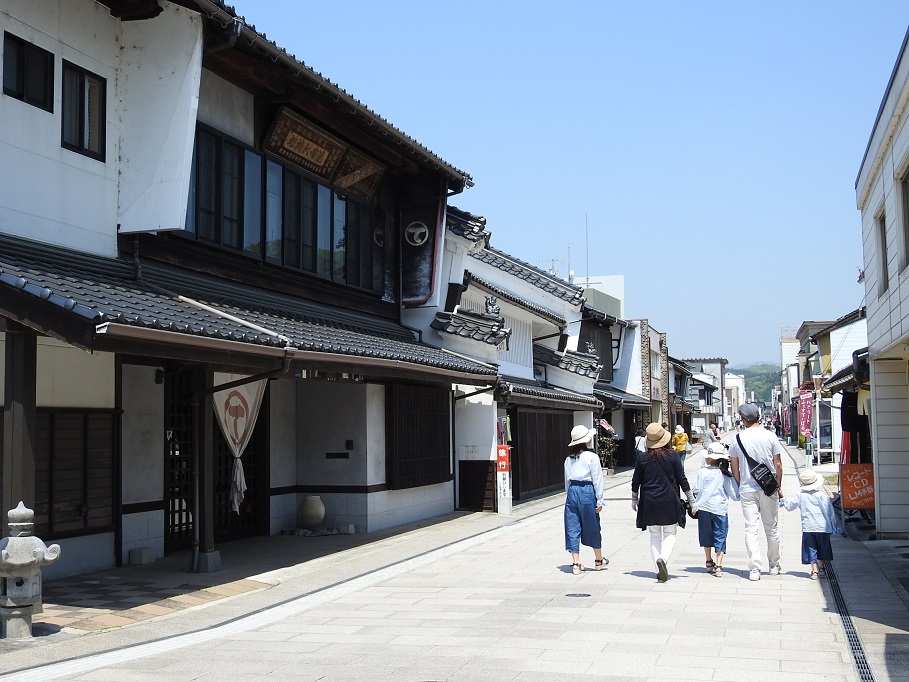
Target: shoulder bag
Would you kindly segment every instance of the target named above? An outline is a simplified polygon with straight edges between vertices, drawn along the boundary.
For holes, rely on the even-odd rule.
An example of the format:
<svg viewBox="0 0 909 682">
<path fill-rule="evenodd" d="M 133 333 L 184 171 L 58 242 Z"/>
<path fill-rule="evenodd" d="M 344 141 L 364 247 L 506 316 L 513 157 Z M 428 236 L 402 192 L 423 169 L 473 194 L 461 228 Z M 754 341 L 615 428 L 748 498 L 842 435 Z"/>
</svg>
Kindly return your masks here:
<svg viewBox="0 0 909 682">
<path fill-rule="evenodd" d="M 699 511 L 693 509 L 687 498 L 680 498 L 680 502 L 686 514 L 691 518 L 696 519 Z M 673 487 L 672 483 L 666 473 L 662 465 L 661 461 L 654 458 L 654 462 L 668 484 Z M 674 487 L 680 487 L 677 480 Z M 675 477 L 673 471 L 673 479 Z"/>
<path fill-rule="evenodd" d="M 776 478 L 776 473 L 769 468 L 766 464 L 759 463 L 749 456 L 740 438 L 738 433 L 736 437 L 737 444 L 748 462 L 751 476 L 758 484 L 766 496 L 772 496 L 777 493 L 779 488 Z"/>
</svg>

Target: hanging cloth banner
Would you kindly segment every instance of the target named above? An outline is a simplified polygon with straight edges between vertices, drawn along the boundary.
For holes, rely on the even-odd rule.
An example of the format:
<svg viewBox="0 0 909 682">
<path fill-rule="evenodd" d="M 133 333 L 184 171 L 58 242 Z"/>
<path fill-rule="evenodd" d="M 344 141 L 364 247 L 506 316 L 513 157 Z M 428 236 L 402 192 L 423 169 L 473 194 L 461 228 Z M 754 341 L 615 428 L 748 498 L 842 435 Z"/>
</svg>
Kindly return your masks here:
<svg viewBox="0 0 909 682">
<path fill-rule="evenodd" d="M 790 415 L 790 410 L 787 404 L 783 410 L 783 415 L 784 433 L 788 435 L 791 434 Z"/>
<path fill-rule="evenodd" d="M 799 434 L 807 438 L 812 437 L 812 420 L 813 398 L 813 393 L 805 391 L 800 393 L 799 398 L 799 410 L 798 414 L 799 430 Z"/>
<path fill-rule="evenodd" d="M 264 394 L 267 378 L 213 393 L 213 407 L 222 432 L 234 456 L 230 493 L 231 508 L 235 513 L 239 513 L 240 504 L 244 498 L 247 487 L 241 457 L 252 435 Z M 243 379 L 248 375 L 215 372 L 213 381 L 215 386 Z"/>
</svg>

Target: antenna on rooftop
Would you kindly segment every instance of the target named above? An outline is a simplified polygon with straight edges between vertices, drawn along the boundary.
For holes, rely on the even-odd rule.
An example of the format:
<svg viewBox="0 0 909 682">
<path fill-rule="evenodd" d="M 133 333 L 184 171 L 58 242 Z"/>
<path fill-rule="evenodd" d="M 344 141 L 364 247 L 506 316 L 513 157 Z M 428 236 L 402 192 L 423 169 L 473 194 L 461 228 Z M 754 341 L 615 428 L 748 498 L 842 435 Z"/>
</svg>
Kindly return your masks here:
<svg viewBox="0 0 909 682">
<path fill-rule="evenodd" d="M 556 277 L 558 276 L 558 270 L 556 266 L 558 264 L 562 264 L 565 262 L 564 259 L 552 258 L 548 258 L 544 259 L 541 259 L 541 263 L 545 265 L 548 264 L 546 270 L 551 276 Z"/>
</svg>

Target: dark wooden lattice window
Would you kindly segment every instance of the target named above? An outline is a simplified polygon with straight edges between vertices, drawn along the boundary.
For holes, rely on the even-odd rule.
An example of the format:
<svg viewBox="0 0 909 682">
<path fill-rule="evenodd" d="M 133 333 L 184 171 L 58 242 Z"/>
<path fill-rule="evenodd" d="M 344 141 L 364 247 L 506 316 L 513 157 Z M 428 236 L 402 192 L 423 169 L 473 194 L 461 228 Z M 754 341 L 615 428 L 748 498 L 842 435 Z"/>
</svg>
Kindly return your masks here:
<svg viewBox="0 0 909 682">
<path fill-rule="evenodd" d="M 386 387 L 386 449 L 387 483 L 391 489 L 403 489 L 434 484 L 451 480 L 450 405 L 449 389 L 436 387 L 397 384 Z"/>
<path fill-rule="evenodd" d="M 35 534 L 50 538 L 111 530 L 113 526 L 114 475 L 114 462 L 118 415 L 111 410 L 51 410 L 39 408 L 36 413 L 35 476 Z"/>
</svg>

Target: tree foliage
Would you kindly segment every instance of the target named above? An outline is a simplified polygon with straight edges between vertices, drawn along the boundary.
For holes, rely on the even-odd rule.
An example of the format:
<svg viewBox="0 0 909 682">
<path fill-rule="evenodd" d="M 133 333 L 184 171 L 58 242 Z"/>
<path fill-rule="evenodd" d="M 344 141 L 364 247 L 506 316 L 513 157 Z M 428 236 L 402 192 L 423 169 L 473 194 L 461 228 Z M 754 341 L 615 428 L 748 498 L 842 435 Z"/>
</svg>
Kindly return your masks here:
<svg viewBox="0 0 909 682">
<path fill-rule="evenodd" d="M 781 370 L 779 366 L 771 364 L 760 364 L 738 369 L 729 369 L 726 371 L 745 377 L 745 390 L 754 392 L 756 400 L 771 403 L 772 389 L 780 382 L 780 374 Z"/>
</svg>

